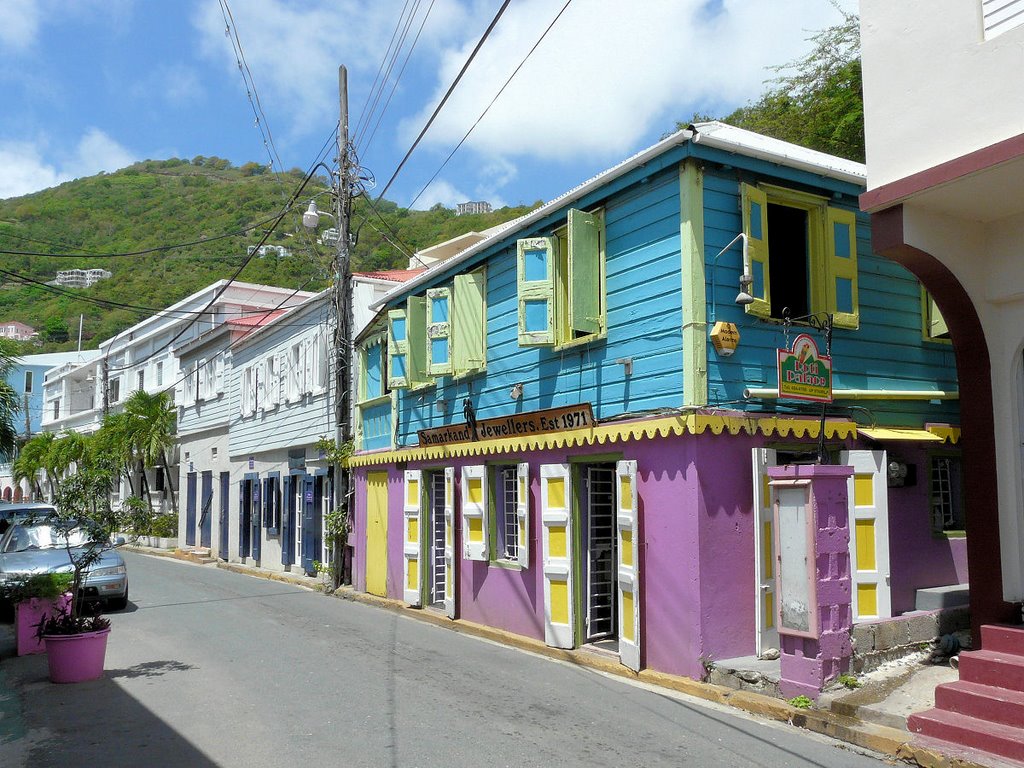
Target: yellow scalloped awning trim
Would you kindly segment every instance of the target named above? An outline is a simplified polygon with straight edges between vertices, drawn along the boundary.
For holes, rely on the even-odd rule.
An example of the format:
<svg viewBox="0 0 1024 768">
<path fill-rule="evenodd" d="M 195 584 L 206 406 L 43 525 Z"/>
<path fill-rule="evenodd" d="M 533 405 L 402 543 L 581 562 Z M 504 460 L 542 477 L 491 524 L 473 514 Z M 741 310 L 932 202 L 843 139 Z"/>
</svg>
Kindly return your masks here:
<svg viewBox="0 0 1024 768">
<path fill-rule="evenodd" d="M 427 461 L 458 457 L 515 453 L 610 444 L 629 441 L 710 432 L 716 436 L 724 433 L 802 438 L 818 438 L 819 420 L 815 418 L 717 415 L 709 414 L 686 414 L 635 421 L 602 424 L 590 429 L 556 432 L 547 435 L 450 444 L 353 455 L 347 463 L 352 467 L 408 461 Z M 826 437 L 833 439 L 855 438 L 857 434 L 856 423 L 844 420 L 827 420 L 825 427 Z"/>
<path fill-rule="evenodd" d="M 929 424 L 924 427 L 927 431 L 941 438 L 942 440 L 951 444 L 957 444 L 961 437 L 961 428 L 957 426 L 945 424 Z"/>
</svg>

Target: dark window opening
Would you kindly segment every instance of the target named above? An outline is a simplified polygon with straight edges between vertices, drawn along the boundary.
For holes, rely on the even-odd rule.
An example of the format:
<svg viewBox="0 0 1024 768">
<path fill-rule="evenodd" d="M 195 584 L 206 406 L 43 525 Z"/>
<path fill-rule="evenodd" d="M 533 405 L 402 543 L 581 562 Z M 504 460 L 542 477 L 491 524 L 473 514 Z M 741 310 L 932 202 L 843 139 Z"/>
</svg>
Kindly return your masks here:
<svg viewBox="0 0 1024 768">
<path fill-rule="evenodd" d="M 808 211 L 782 205 L 769 203 L 767 207 L 768 228 L 770 235 L 769 258 L 769 274 L 771 298 L 771 317 L 782 319 L 784 309 L 788 308 L 791 317 L 800 317 L 810 314 L 809 247 L 808 238 Z"/>
</svg>

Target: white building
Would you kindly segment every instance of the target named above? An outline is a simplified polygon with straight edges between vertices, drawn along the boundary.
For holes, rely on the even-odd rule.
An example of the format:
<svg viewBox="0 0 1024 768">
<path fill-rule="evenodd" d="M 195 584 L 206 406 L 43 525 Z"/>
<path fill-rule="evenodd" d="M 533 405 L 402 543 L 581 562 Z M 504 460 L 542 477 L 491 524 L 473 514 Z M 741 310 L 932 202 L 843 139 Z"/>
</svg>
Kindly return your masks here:
<svg viewBox="0 0 1024 768">
<path fill-rule="evenodd" d="M 323 516 L 333 503 L 332 476 L 315 443 L 322 437 L 336 437 L 334 369 L 332 350 L 334 327 L 333 294 L 329 289 L 307 299 L 299 306 L 270 316 L 227 323 L 175 348 L 187 375 L 177 398 L 180 462 L 179 542 L 184 546 L 208 547 L 219 559 L 254 564 L 272 570 L 314 573 L 314 562 L 328 562 L 322 535 Z M 417 269 L 353 274 L 353 314 L 356 334 L 373 318 L 369 307 Z"/>
<path fill-rule="evenodd" d="M 1024 0 L 860 0 L 868 182 L 860 206 L 872 214 L 872 244 L 875 251 L 905 265 L 919 277 L 945 319 L 957 359 L 962 427 L 970 596 L 974 647 L 988 648 L 994 632 L 1006 632 L 998 649 L 1016 670 L 999 672 L 1006 679 L 1024 679 L 1024 631 L 980 626 L 1019 623 L 1024 592 L 1024 181 L 1024 101 L 1019 96 L 1019 73 L 1024 70 Z M 992 751 L 1011 740 L 1024 744 L 1024 729 L 1016 728 L 1012 737 L 1003 719 L 991 726 L 984 714 L 961 708 L 962 698 L 955 707 L 910 718 L 910 730 Z M 972 683 L 970 667 L 961 662 L 961 682 Z"/>
<path fill-rule="evenodd" d="M 485 201 L 470 201 L 468 202 L 460 203 L 456 205 L 456 215 L 459 216 L 467 214 L 483 214 L 492 212 L 492 207 L 490 203 Z"/>
<path fill-rule="evenodd" d="M 103 279 L 108 279 L 113 275 L 110 271 L 98 268 L 91 269 L 74 269 L 58 271 L 56 278 L 56 284 L 66 287 L 81 288 L 89 287 Z"/>
<path fill-rule="evenodd" d="M 268 286 L 221 280 L 184 299 L 100 344 L 98 359 L 82 364 L 68 363 L 47 372 L 43 386 L 42 431 L 57 432 L 67 430 L 90 433 L 99 428 L 105 412 L 118 413 L 133 391 L 142 390 L 152 393 L 175 390 L 181 376 L 174 348 L 228 321 L 264 314 L 269 310 L 294 306 L 310 298 L 311 293 Z M 149 487 L 161 494 L 161 507 L 168 501 L 162 474 L 155 471 Z"/>
</svg>

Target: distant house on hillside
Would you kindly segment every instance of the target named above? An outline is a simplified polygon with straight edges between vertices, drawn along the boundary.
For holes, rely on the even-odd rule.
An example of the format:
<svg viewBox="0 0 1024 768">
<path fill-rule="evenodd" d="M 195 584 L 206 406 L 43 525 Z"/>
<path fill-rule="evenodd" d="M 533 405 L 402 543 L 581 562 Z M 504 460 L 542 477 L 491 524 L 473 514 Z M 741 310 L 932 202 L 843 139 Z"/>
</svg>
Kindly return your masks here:
<svg viewBox="0 0 1024 768">
<path fill-rule="evenodd" d="M 459 203 L 456 207 L 456 215 L 459 216 L 467 214 L 483 214 L 492 212 L 492 207 L 490 203 L 485 201 L 469 201 L 471 202 Z"/>
<path fill-rule="evenodd" d="M 110 271 L 98 268 L 91 269 L 78 269 L 62 270 L 57 272 L 56 280 L 56 284 L 64 287 L 83 288 L 89 287 L 103 279 L 108 279 L 113 275 Z"/>
<path fill-rule="evenodd" d="M 290 250 L 282 246 L 264 244 L 258 247 L 252 245 L 247 247 L 247 255 L 251 255 L 255 253 L 261 258 L 265 258 L 268 256 L 273 256 L 277 258 L 287 258 L 292 255 Z"/>
<path fill-rule="evenodd" d="M 0 338 L 6 338 L 18 341 L 27 341 L 37 336 L 37 331 L 32 327 L 18 321 L 9 321 L 0 325 Z"/>
</svg>

